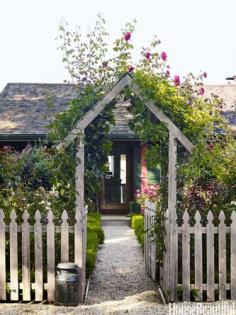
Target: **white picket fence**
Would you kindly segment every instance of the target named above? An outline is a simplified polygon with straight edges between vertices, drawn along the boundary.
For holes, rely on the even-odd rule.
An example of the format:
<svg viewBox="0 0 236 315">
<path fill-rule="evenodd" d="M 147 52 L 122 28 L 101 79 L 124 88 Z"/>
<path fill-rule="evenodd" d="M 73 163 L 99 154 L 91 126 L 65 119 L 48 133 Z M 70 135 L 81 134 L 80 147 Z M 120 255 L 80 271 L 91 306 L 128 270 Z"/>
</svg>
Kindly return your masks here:
<svg viewBox="0 0 236 315">
<path fill-rule="evenodd" d="M 221 211 L 218 218 L 219 222 L 218 226 L 214 226 L 213 222 L 214 217 L 211 211 L 208 212 L 206 226 L 202 226 L 200 213 L 197 211 L 194 217 L 195 222 L 193 226 L 190 226 L 189 221 L 190 217 L 186 210 L 183 216 L 183 223 L 180 227 L 176 225 L 178 236 L 178 241 L 174 245 L 177 249 L 181 267 L 178 268 L 177 276 L 179 280 L 181 273 L 183 278 L 179 281 L 178 285 L 182 290 L 182 299 L 189 302 L 191 290 L 195 293 L 193 297 L 196 301 L 202 301 L 204 294 L 207 301 L 213 301 L 217 299 L 222 300 L 226 300 L 226 292 L 230 291 L 231 300 L 236 298 L 236 212 L 232 212 L 230 226 L 226 226 L 225 221 L 225 213 Z"/>
<path fill-rule="evenodd" d="M 156 207 L 155 204 L 147 200 L 145 201 L 144 222 L 144 232 L 145 230 L 144 239 L 144 255 L 145 269 L 148 275 L 155 281 L 156 279 L 156 246 L 154 230 L 154 224 Z"/>
<path fill-rule="evenodd" d="M 0 301 L 4 301 L 8 299 L 12 301 L 32 301 L 30 300 L 41 301 L 45 300 L 54 301 L 55 297 L 55 279 L 56 255 L 60 257 L 58 262 L 65 262 L 69 261 L 69 246 L 71 247 L 69 240 L 70 235 L 73 234 L 73 261 L 81 267 L 81 261 L 85 261 L 86 249 L 86 218 L 81 218 L 81 214 L 76 212 L 74 225 L 68 225 L 68 213 L 64 210 L 61 217 L 61 221 L 60 225 L 55 225 L 52 211 L 48 211 L 45 224 L 41 222 L 41 213 L 37 210 L 34 217 L 35 221 L 34 225 L 30 225 L 28 212 L 24 210 L 23 217 L 23 223 L 19 225 L 16 221 L 17 218 L 15 210 L 11 212 L 9 225 L 5 224 L 4 219 L 4 213 L 0 208 Z M 76 249 L 83 247 L 83 253 L 78 253 Z M 85 270 L 80 270 L 81 275 L 85 274 Z M 60 242 L 55 242 L 55 238 L 59 239 Z M 84 263 L 81 268 L 86 268 Z M 60 248 L 55 247 L 59 243 Z M 77 294 L 83 295 L 83 291 Z M 80 290 L 84 290 L 84 283 L 83 286 Z M 86 280 L 80 278 L 81 282 Z M 60 251 L 60 255 L 56 254 Z M 80 245 L 83 241 L 83 246 Z M 31 281 L 34 277 L 34 282 Z"/>
<path fill-rule="evenodd" d="M 173 302 L 179 299 L 186 301 L 193 299 L 196 301 L 208 300 L 206 301 L 225 300 L 229 297 L 234 300 L 236 299 L 236 212 L 234 211 L 231 216 L 231 224 L 226 227 L 225 220 L 225 213 L 221 211 L 218 218 L 219 222 L 215 227 L 213 223 L 214 218 L 213 214 L 210 210 L 207 215 L 207 221 L 205 225 L 202 224 L 200 212 L 196 211 L 194 218 L 194 224 L 189 224 L 190 216 L 186 210 L 183 216 L 180 227 L 176 222 L 175 229 L 171 232 L 176 231 L 176 235 L 171 237 L 176 241 L 170 243 L 170 233 L 168 217 L 168 211 L 166 212 L 165 229 L 165 245 L 166 249 L 163 260 L 157 271 L 156 250 L 155 242 L 153 242 L 153 222 L 155 214 L 155 205 L 149 201 L 146 201 L 145 208 L 145 231 L 146 229 L 144 251 L 146 272 L 155 280 L 156 278 L 156 271 L 159 275 L 159 283 L 165 293 L 168 300 Z M 169 258 L 171 253 L 175 256 L 175 270 L 170 270 Z M 176 277 L 176 281 L 169 280 L 174 273 Z M 169 299 L 171 292 L 174 299 Z M 176 286 L 171 285 L 176 282 Z"/>
</svg>

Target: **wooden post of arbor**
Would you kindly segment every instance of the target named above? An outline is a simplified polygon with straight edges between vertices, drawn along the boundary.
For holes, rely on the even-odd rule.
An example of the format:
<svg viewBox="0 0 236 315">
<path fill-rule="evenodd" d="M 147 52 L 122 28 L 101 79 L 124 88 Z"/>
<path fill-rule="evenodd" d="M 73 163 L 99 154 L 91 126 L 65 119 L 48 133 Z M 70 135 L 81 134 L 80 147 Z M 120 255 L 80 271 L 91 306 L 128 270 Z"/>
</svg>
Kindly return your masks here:
<svg viewBox="0 0 236 315">
<path fill-rule="evenodd" d="M 171 302 L 176 300 L 177 276 L 178 261 L 177 258 L 177 239 L 176 222 L 177 218 L 176 211 L 176 198 L 177 188 L 176 175 L 177 153 L 177 141 L 172 132 L 169 128 L 169 155 L 168 160 L 169 158 L 168 167 L 168 209 L 169 233 L 169 272 L 168 274 L 170 295 L 169 298 Z"/>
<path fill-rule="evenodd" d="M 76 212 L 75 219 L 76 217 L 75 232 L 75 263 L 78 265 L 80 274 L 80 283 L 79 298 L 80 302 L 83 302 L 84 292 L 85 292 L 86 270 L 86 230 L 85 232 L 86 226 L 86 217 L 84 201 L 84 145 L 83 140 L 76 138 L 76 168 L 75 179 L 76 201 Z"/>
</svg>

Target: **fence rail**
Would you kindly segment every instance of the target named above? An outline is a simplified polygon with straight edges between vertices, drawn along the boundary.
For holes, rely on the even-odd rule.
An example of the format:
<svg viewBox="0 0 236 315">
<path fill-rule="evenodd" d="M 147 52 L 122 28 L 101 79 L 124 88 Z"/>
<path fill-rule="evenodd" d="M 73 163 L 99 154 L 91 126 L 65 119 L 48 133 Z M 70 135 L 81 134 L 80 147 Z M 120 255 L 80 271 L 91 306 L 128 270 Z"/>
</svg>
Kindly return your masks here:
<svg viewBox="0 0 236 315">
<path fill-rule="evenodd" d="M 86 249 L 84 248 L 83 253 L 74 254 L 79 242 L 83 241 L 83 246 L 86 246 L 86 218 L 82 218 L 80 213 L 75 214 L 76 222 L 73 226 L 68 224 L 68 213 L 64 210 L 61 217 L 60 225 L 55 225 L 54 220 L 54 216 L 51 210 L 47 213 L 46 222 L 42 222 L 42 218 L 41 213 L 37 210 L 34 217 L 35 223 L 30 226 L 29 219 L 29 213 L 25 210 L 22 217 L 23 223 L 20 224 L 16 222 L 17 218 L 15 210 L 10 213 L 10 224 L 4 223 L 4 212 L 0 208 L 0 300 L 23 301 L 42 301 L 46 299 L 53 302 L 55 299 L 55 271 L 57 262 L 61 262 L 74 261 L 80 266 L 81 260 L 85 261 Z M 81 235 L 82 230 L 82 239 L 77 239 L 76 235 Z M 86 268 L 84 263 L 81 268 Z M 74 232 L 79 230 L 79 234 Z M 83 274 L 82 269 L 79 273 Z"/>
</svg>

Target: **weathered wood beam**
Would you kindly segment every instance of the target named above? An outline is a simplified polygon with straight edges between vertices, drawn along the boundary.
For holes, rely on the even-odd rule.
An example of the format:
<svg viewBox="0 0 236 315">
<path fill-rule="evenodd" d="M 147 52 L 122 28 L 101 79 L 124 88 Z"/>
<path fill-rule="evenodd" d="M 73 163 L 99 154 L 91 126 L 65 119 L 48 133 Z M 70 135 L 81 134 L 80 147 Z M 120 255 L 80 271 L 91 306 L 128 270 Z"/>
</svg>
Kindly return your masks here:
<svg viewBox="0 0 236 315">
<path fill-rule="evenodd" d="M 137 84 L 133 83 L 133 78 L 127 74 L 115 84 L 112 89 L 108 91 L 104 97 L 95 104 L 93 108 L 86 113 L 81 120 L 78 121 L 75 127 L 71 131 L 56 147 L 58 149 L 65 147 L 79 135 L 81 131 L 85 129 L 105 108 L 107 104 L 109 104 L 126 86 L 130 86 L 131 88 L 144 103 L 147 107 L 161 122 L 166 124 L 168 128 L 190 153 L 191 153 L 194 146 L 189 140 L 170 119 L 165 115 L 163 111 L 159 108 L 151 101 L 144 98 L 141 93 L 140 89 Z"/>
<path fill-rule="evenodd" d="M 56 147 L 58 149 L 65 147 L 78 136 L 78 134 L 88 126 L 105 108 L 107 104 L 108 104 L 126 87 L 128 83 L 127 79 L 127 75 L 126 75 L 115 84 L 111 90 L 109 90 L 105 96 L 95 104 L 93 108 L 86 113 L 85 114 L 77 123 L 75 127 L 71 131 Z"/>
<path fill-rule="evenodd" d="M 76 217 L 75 232 L 74 230 L 75 235 L 74 240 L 75 238 L 75 263 L 78 265 L 80 273 L 80 280 L 79 287 L 80 285 L 79 294 L 79 298 L 80 302 L 83 302 L 84 293 L 85 289 L 85 270 L 86 268 L 84 258 L 84 253 L 86 253 L 86 245 L 84 241 L 84 231 L 87 227 L 85 223 L 85 219 L 86 213 L 85 215 L 84 194 L 84 145 L 83 140 L 76 138 L 76 168 L 75 179 L 76 201 L 76 212 L 75 219 Z"/>
<path fill-rule="evenodd" d="M 177 252 L 177 236 L 176 221 L 177 217 L 176 210 L 177 183 L 176 178 L 177 151 L 177 141 L 174 134 L 169 130 L 169 151 L 168 174 L 168 204 L 169 226 L 169 279 L 170 301 L 172 302 L 176 300 L 177 276 L 178 265 Z"/>
<path fill-rule="evenodd" d="M 167 125 L 167 127 L 180 142 L 191 154 L 192 151 L 194 146 L 191 142 L 180 130 L 164 113 L 159 107 L 155 105 L 155 103 L 149 100 L 148 100 L 141 94 L 139 86 L 132 81 L 133 79 L 129 76 L 127 76 L 127 80 L 129 81 L 129 84 L 135 93 L 146 106 L 154 115 L 155 117 L 163 123 Z"/>
</svg>

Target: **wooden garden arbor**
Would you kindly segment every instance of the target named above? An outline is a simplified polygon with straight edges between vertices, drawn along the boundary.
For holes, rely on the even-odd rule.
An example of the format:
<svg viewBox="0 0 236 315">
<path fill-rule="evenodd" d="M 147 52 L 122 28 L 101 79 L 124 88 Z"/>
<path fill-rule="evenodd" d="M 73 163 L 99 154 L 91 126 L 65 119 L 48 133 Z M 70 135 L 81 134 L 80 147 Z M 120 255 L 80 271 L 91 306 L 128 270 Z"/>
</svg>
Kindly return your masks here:
<svg viewBox="0 0 236 315">
<path fill-rule="evenodd" d="M 105 108 L 127 85 L 140 99 L 144 104 L 154 115 L 159 121 L 165 124 L 169 131 L 169 151 L 168 174 L 168 217 L 169 235 L 167 235 L 168 244 L 167 245 L 167 253 L 166 257 L 169 266 L 166 279 L 167 287 L 172 288 L 170 291 L 170 301 L 174 301 L 176 296 L 176 290 L 175 290 L 177 283 L 177 265 L 176 263 L 177 251 L 170 248 L 178 248 L 172 246 L 177 240 L 176 225 L 175 223 L 177 218 L 176 211 L 176 195 L 177 191 L 176 176 L 177 150 L 177 140 L 185 147 L 190 154 L 192 153 L 193 145 L 189 140 L 180 130 L 164 113 L 155 103 L 145 98 L 142 94 L 140 89 L 129 74 L 125 74 L 104 96 L 104 97 L 97 102 L 92 109 L 87 112 L 77 123 L 74 129 L 57 145 L 57 150 L 67 146 L 67 145 L 75 140 L 77 149 L 76 160 L 77 161 L 75 178 L 76 184 L 76 208 L 77 209 L 80 217 L 76 219 L 80 226 L 79 232 L 79 243 L 75 249 L 75 261 L 78 265 L 81 271 L 81 283 L 80 298 L 82 302 L 85 288 L 85 275 L 86 253 L 86 213 L 84 201 L 84 145 L 83 140 L 84 130 Z"/>
</svg>

